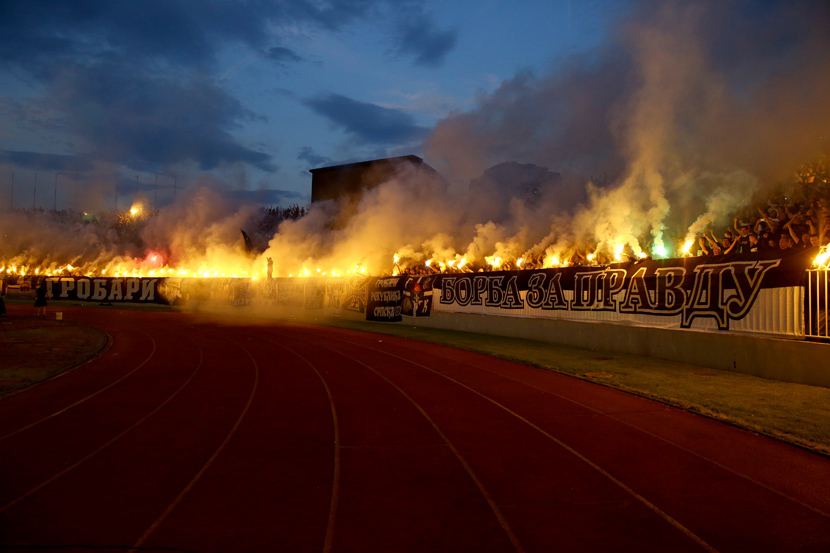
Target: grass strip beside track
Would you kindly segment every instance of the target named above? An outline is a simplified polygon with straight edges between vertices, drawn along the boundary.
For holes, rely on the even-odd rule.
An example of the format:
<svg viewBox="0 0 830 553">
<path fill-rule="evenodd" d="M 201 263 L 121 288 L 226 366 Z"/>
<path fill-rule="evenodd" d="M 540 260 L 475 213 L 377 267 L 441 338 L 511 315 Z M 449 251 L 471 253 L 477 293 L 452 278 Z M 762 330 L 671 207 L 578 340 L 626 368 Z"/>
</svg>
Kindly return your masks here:
<svg viewBox="0 0 830 553">
<path fill-rule="evenodd" d="M 81 325 L 35 317 L 27 318 L 15 318 L 1 317 L 0 325 L 0 397 L 23 389 L 33 384 L 56 376 L 88 360 L 99 353 L 108 343 L 109 337 L 100 330 Z"/>
</svg>

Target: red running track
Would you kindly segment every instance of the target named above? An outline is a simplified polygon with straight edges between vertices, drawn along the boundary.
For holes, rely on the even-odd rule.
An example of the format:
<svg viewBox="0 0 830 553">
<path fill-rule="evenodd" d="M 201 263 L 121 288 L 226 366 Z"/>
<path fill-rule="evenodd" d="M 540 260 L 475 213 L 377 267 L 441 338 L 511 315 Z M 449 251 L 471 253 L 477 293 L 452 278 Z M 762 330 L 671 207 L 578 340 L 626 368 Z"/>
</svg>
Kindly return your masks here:
<svg viewBox="0 0 830 553">
<path fill-rule="evenodd" d="M 374 334 L 269 321 L 73 307 L 63 309 L 65 319 L 93 325 L 109 333 L 113 344 L 99 357 L 52 380 L 0 400 L 0 550 L 252 552 L 402 552 L 699 551 L 744 552 L 830 551 L 830 460 L 720 423 L 580 380 L 468 352 Z M 28 307 L 9 306 L 10 316 L 29 314 Z"/>
</svg>

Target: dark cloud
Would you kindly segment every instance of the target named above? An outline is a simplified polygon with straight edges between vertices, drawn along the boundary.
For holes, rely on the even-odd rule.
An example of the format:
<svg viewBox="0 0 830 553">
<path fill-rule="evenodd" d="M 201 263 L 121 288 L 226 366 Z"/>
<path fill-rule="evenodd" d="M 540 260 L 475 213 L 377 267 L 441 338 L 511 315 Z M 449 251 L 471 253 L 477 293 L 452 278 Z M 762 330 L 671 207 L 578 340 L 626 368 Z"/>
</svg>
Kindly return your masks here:
<svg viewBox="0 0 830 553">
<path fill-rule="evenodd" d="M 330 164 L 334 161 L 330 158 L 318 154 L 309 146 L 304 146 L 297 155 L 297 159 L 307 162 L 309 168 L 314 168 Z"/>
<path fill-rule="evenodd" d="M 308 100 L 304 102 L 317 113 L 327 118 L 336 126 L 342 129 L 362 144 L 386 145 L 401 144 L 423 139 L 427 133 L 427 129 L 416 125 L 412 116 L 400 110 L 382 107 L 375 104 L 360 102 L 338 94 L 330 94 L 326 96 Z"/>
<path fill-rule="evenodd" d="M 246 162 L 266 170 L 273 170 L 269 155 L 239 145 L 230 133 L 240 121 L 253 117 L 236 99 L 230 96 L 209 79 L 199 76 L 148 76 L 140 66 L 106 62 L 97 64 L 64 67 L 50 84 L 52 95 L 58 102 L 58 106 L 69 116 L 69 125 L 73 131 L 91 145 L 98 159 L 121 163 L 136 168 L 144 168 L 142 164 L 166 165 L 189 160 L 197 161 L 203 169 L 212 169 L 224 163 Z"/>
<path fill-rule="evenodd" d="M 303 61 L 303 58 L 296 54 L 293 50 L 282 47 L 273 47 L 267 50 L 267 57 L 272 60 L 280 64 L 291 63 L 297 63 Z"/>
<path fill-rule="evenodd" d="M 298 61 L 299 56 L 289 50 L 271 45 L 274 28 L 306 24 L 334 32 L 360 19 L 372 18 L 376 20 L 399 12 L 403 3 L 420 10 L 421 0 L 391 0 L 384 2 L 369 0 L 294 0 L 287 2 L 252 0 L 145 0 L 138 2 L 123 0 L 26 0 L 26 2 L 0 2 L 0 63 L 40 67 L 42 62 L 57 58 L 92 58 L 114 54 L 145 61 L 158 60 L 181 65 L 207 67 L 213 63 L 218 52 L 229 43 L 243 44 L 267 57 L 277 56 L 282 61 Z M 428 63 L 443 56 L 443 52 L 454 40 L 454 34 L 437 31 L 422 15 L 415 26 L 403 26 L 400 48 L 406 53 L 413 53 Z M 412 33 L 425 32 L 422 45 Z"/>
<path fill-rule="evenodd" d="M 396 52 L 401 55 L 413 56 L 415 65 L 430 66 L 439 66 L 448 54 L 456 45 L 458 36 L 458 30 L 439 30 L 433 21 L 423 14 L 418 14 L 405 18 L 399 25 L 396 41 Z"/>
<path fill-rule="evenodd" d="M 213 61 L 213 57 L 221 43 L 218 39 L 232 39 L 255 45 L 264 43 L 266 18 L 258 17 L 262 9 L 251 9 L 251 2 L 194 2 L 178 0 L 149 0 L 144 2 L 96 1 L 63 2 L 51 0 L 34 0 L 20 3 L 4 3 L 0 13 L 0 56 L 7 61 L 27 64 L 38 64 L 49 58 L 89 58 L 109 54 L 120 54 L 135 59 L 159 59 L 181 64 L 205 64 Z"/>
<path fill-rule="evenodd" d="M 305 62 L 302 54 L 278 44 L 279 29 L 303 26 L 335 32 L 361 19 L 395 21 L 401 2 L 364 0 L 293 0 L 287 3 L 258 0 L 76 0 L 29 0 L 0 3 L 0 68 L 25 81 L 28 86 L 48 90 L 48 96 L 27 99 L 27 107 L 39 102 L 40 109 L 5 116 L 19 127 L 36 133 L 56 125 L 75 134 L 67 139 L 100 161 L 121 163 L 135 169 L 152 170 L 155 166 L 192 160 L 208 170 L 227 163 L 246 163 L 268 171 L 275 171 L 269 155 L 239 142 L 233 133 L 254 116 L 212 79 L 217 69 L 218 54 L 228 46 L 241 45 L 280 64 Z M 406 115 L 366 104 L 356 108 L 370 118 L 367 126 L 336 113 L 335 99 L 317 104 L 335 122 L 366 142 L 393 142 L 406 139 L 419 131 Z M 402 51 L 426 60 L 440 58 L 441 47 L 419 47 L 411 35 L 402 40 Z M 428 43 L 441 43 L 441 33 L 421 22 Z M 0 113 L 16 102 L 10 98 L 0 98 Z M 418 7 L 422 0 L 405 0 L 405 5 Z"/>
<path fill-rule="evenodd" d="M 367 0 L 293 0 L 289 2 L 268 2 L 256 0 L 146 0 L 139 2 L 112 0 L 81 0 L 70 2 L 58 0 L 28 0 L 24 2 L 3 2 L 0 6 L 0 58 L 6 62 L 37 64 L 50 57 L 93 57 L 108 53 L 122 54 L 134 60 L 163 59 L 169 62 L 188 65 L 204 65 L 212 63 L 217 52 L 228 43 L 240 43 L 269 54 L 268 44 L 274 26 L 302 23 L 337 30 L 374 10 L 376 4 Z"/>
<path fill-rule="evenodd" d="M 53 171 L 87 172 L 93 169 L 94 164 L 88 157 L 80 156 L 49 154 L 31 152 L 0 150 L 0 163 L 10 163 L 20 167 Z"/>
</svg>

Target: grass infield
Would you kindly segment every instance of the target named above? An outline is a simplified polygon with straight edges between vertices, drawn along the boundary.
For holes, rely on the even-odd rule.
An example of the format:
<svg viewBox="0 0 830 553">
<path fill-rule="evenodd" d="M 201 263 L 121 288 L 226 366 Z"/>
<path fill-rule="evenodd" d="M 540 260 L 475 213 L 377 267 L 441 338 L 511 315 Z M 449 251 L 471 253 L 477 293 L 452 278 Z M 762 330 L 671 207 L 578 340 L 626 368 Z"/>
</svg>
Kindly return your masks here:
<svg viewBox="0 0 830 553">
<path fill-rule="evenodd" d="M 56 321 L 53 313 L 51 319 L 32 317 L 19 318 L 0 317 L 0 389 L 0 396 L 16 392 L 38 382 L 55 377 L 97 355 L 110 342 L 107 334 L 96 329 L 68 322 Z"/>
<path fill-rule="evenodd" d="M 735 373 L 634 355 L 588 350 L 542 342 L 412 326 L 404 323 L 376 323 L 333 317 L 280 314 L 269 308 L 238 307 L 234 308 L 211 309 L 209 313 L 220 315 L 227 322 L 237 316 L 275 318 L 397 336 L 473 351 L 564 374 L 645 397 L 830 456 L 830 388 L 789 383 Z M 0 396 L 66 370 L 94 356 L 105 346 L 107 338 L 103 333 L 64 321 L 54 321 L 54 313 L 60 306 L 49 306 L 51 320 L 40 320 L 42 329 L 17 328 L 6 318 L 0 318 L 4 331 L 0 336 L 4 357 L 15 360 L 13 364 L 3 363 L 0 373 Z M 169 307 L 119 304 L 100 308 L 109 309 L 175 310 Z"/>
</svg>

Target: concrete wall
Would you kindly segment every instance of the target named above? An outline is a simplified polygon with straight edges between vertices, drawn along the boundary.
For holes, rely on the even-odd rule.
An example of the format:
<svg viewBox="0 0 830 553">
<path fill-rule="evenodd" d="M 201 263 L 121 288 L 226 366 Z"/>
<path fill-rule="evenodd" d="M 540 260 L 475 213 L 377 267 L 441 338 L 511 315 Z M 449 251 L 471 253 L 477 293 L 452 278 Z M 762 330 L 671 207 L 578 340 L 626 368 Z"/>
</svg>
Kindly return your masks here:
<svg viewBox="0 0 830 553">
<path fill-rule="evenodd" d="M 414 323 L 419 326 L 447 329 L 549 342 L 593 350 L 634 354 L 717 369 L 737 372 L 784 381 L 830 387 L 830 344 L 754 336 L 724 332 L 705 332 L 677 329 L 667 329 L 602 322 L 582 322 L 562 320 L 451 313 L 433 311 L 430 317 L 419 319 Z"/>
</svg>

